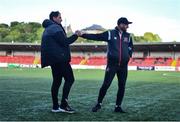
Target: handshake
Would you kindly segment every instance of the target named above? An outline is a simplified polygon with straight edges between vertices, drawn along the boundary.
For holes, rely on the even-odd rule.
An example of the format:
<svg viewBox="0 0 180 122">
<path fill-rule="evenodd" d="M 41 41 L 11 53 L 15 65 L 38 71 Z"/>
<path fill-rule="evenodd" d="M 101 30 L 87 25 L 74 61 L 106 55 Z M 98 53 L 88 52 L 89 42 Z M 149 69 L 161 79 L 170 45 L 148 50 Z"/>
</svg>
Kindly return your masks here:
<svg viewBox="0 0 180 122">
<path fill-rule="evenodd" d="M 74 32 L 76 33 L 75 34 L 79 37 L 80 37 L 85 33 L 83 32 L 78 30 Z"/>
</svg>

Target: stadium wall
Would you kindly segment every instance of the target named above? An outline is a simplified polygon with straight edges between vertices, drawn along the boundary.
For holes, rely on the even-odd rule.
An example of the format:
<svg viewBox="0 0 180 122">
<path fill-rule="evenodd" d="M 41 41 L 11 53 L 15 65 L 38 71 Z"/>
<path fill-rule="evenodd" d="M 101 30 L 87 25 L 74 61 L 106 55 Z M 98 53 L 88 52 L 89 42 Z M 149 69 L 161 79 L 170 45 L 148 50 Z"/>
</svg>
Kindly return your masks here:
<svg viewBox="0 0 180 122">
<path fill-rule="evenodd" d="M 177 52 L 173 55 L 175 55 L 175 59 L 176 59 L 180 58 L 180 52 Z"/>
<path fill-rule="evenodd" d="M 175 42 L 177 43 L 171 43 L 143 44 L 135 44 L 134 49 L 133 57 L 137 57 L 144 58 L 147 56 L 154 57 L 170 57 L 175 60 L 175 64 L 178 58 L 180 58 L 180 43 Z M 17 43 L 19 44 L 13 43 L 15 44 L 7 43 L 0 43 L 0 56 L 31 56 L 38 57 L 40 60 L 40 45 L 36 44 L 27 44 Z M 72 56 L 90 57 L 97 56 L 106 57 L 107 45 L 103 44 L 75 44 L 71 46 Z M 128 69 L 131 70 L 143 70 L 168 71 L 180 71 L 180 65 L 176 66 L 155 66 L 151 67 L 147 66 L 129 66 Z M 8 63 L 4 63 L 0 62 L 0 67 L 30 67 L 34 68 L 41 67 L 40 63 L 34 64 L 24 64 Z M 72 65 L 74 69 L 79 68 L 92 68 L 105 69 L 105 65 L 98 66 L 78 65 Z"/>
<path fill-rule="evenodd" d="M 132 57 L 136 57 L 143 58 L 144 56 L 143 52 L 134 52 L 132 56 Z"/>
<path fill-rule="evenodd" d="M 0 56 L 6 56 L 6 51 L 0 51 Z"/>
<path fill-rule="evenodd" d="M 173 57 L 173 52 L 150 52 L 150 57 Z"/>
</svg>

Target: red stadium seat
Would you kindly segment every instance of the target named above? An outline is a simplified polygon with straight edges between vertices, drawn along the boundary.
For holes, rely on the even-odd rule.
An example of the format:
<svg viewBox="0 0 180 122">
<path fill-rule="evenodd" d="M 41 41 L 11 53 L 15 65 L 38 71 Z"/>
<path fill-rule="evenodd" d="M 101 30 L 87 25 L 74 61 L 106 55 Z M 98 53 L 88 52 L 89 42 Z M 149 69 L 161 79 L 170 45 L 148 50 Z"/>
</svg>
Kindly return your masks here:
<svg viewBox="0 0 180 122">
<path fill-rule="evenodd" d="M 81 63 L 80 62 L 84 59 L 84 57 L 76 56 L 77 57 L 72 57 L 71 60 L 71 62 L 69 63 L 77 65 Z"/>
</svg>

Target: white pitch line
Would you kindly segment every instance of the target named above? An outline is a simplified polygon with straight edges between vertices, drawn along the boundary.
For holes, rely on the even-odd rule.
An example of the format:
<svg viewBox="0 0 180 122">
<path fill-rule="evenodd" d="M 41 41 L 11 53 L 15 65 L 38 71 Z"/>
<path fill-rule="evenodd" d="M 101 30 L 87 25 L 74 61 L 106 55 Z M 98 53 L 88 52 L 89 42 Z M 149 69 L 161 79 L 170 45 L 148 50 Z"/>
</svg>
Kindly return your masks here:
<svg viewBox="0 0 180 122">
<path fill-rule="evenodd" d="M 165 73 L 161 74 L 164 76 L 176 77 L 180 78 L 180 75 L 172 75 Z"/>
</svg>

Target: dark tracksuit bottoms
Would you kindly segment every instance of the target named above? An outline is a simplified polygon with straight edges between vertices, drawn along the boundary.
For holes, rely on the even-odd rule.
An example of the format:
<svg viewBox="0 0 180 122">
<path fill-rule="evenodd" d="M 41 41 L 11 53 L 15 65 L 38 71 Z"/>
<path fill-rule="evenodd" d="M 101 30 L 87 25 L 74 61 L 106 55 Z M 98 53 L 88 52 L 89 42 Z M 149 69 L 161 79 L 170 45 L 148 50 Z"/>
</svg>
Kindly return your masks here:
<svg viewBox="0 0 180 122">
<path fill-rule="evenodd" d="M 127 77 L 127 72 L 128 74 L 127 69 L 128 65 L 127 64 L 119 65 L 115 63 L 108 63 L 106 68 L 104 80 L 99 92 L 98 101 L 98 103 L 102 103 L 102 101 L 104 97 L 105 96 L 108 89 L 111 84 L 113 79 L 115 75 L 117 75 L 118 81 L 118 90 L 117 94 L 116 105 L 120 106 L 122 102 L 124 96 L 125 88 L 126 81 Z"/>
<path fill-rule="evenodd" d="M 74 81 L 74 77 L 73 72 L 71 66 L 68 62 L 64 63 L 57 63 L 53 65 L 51 65 L 53 79 L 52 88 L 51 86 L 51 91 L 53 103 L 53 108 L 55 108 L 59 107 L 58 100 L 58 91 L 62 81 L 62 79 L 63 77 L 65 81 L 64 83 L 62 97 L 61 102 L 61 106 L 66 106 L 67 102 L 66 99 L 68 99 L 68 96 L 72 85 Z"/>
</svg>

